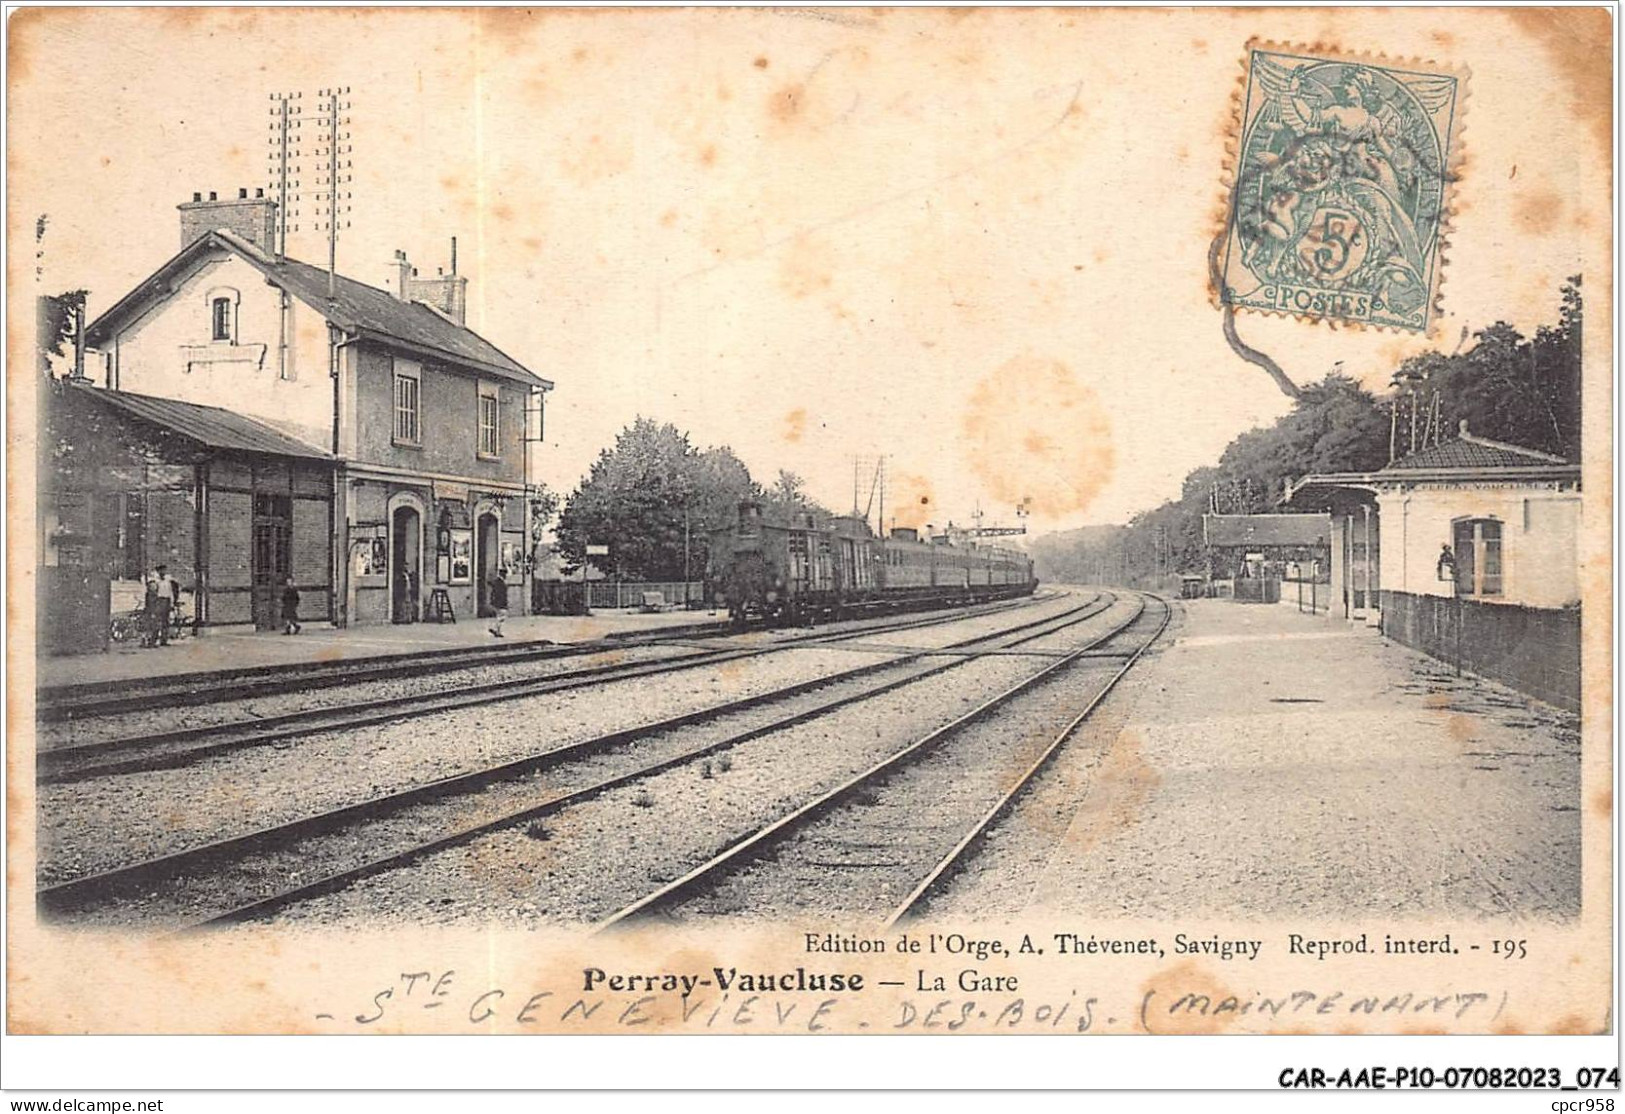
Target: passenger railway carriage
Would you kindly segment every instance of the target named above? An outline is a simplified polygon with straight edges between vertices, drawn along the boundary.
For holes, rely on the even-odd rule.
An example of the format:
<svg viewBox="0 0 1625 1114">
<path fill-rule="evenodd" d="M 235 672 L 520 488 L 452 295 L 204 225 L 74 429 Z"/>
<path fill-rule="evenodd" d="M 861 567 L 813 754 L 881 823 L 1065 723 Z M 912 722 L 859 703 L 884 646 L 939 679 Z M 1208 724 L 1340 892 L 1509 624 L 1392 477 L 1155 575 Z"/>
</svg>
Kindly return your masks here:
<svg viewBox="0 0 1625 1114">
<path fill-rule="evenodd" d="M 759 617 L 775 622 L 802 623 L 887 610 L 958 605 L 1030 594 L 1036 586 L 1030 558 L 1016 550 L 978 544 L 950 544 L 948 539 L 921 540 L 913 529 L 897 529 L 884 539 L 876 537 L 864 519 L 854 516 L 836 516 L 821 523 L 811 514 L 797 513 L 785 524 L 766 520 L 758 503 L 743 502 L 736 523 L 712 534 L 710 575 L 735 622 Z"/>
</svg>

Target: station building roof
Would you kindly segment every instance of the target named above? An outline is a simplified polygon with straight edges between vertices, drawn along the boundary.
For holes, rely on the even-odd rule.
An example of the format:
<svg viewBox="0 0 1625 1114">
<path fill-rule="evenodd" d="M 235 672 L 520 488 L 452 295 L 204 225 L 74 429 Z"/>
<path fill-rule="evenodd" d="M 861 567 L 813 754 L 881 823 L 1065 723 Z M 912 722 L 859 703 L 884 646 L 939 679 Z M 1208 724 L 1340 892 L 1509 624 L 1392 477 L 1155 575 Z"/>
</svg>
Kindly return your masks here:
<svg viewBox="0 0 1625 1114">
<path fill-rule="evenodd" d="M 1309 547 L 1328 545 L 1330 535 L 1330 518 L 1327 514 L 1307 513 L 1276 513 L 1272 514 L 1204 514 L 1203 519 L 1205 542 L 1210 547 L 1242 547 L 1254 549 L 1268 546 Z"/>
<path fill-rule="evenodd" d="M 122 414 L 158 427 L 209 449 L 327 461 L 335 459 L 330 455 L 252 418 L 221 408 L 80 384 L 69 384 L 70 388 Z"/>
<path fill-rule="evenodd" d="M 1568 464 L 1562 457 L 1474 435 L 1467 431 L 1467 423 L 1463 421 L 1457 438 L 1421 449 L 1391 462 L 1380 471 L 1385 472 L 1445 469 L 1519 468 L 1543 464 Z"/>
<path fill-rule="evenodd" d="M 402 300 L 391 292 L 336 274 L 330 299 L 327 270 L 292 258 L 271 256 L 252 243 L 228 231 L 216 230 L 200 236 L 87 326 L 86 339 L 91 348 L 105 344 L 119 326 L 143 312 L 153 300 L 167 296 L 175 279 L 209 250 L 231 251 L 262 272 L 268 281 L 301 300 L 342 330 L 462 367 L 548 390 L 554 385 L 526 368 L 480 335 L 423 302 Z"/>
<path fill-rule="evenodd" d="M 1485 483 L 1532 482 L 1580 483 L 1581 467 L 1559 456 L 1473 435 L 1462 421 L 1457 438 L 1415 451 L 1372 472 L 1314 473 L 1288 483 L 1279 506 L 1301 509 L 1320 509 L 1351 497 L 1368 501 L 1378 492 L 1420 483 L 1468 486 Z"/>
</svg>

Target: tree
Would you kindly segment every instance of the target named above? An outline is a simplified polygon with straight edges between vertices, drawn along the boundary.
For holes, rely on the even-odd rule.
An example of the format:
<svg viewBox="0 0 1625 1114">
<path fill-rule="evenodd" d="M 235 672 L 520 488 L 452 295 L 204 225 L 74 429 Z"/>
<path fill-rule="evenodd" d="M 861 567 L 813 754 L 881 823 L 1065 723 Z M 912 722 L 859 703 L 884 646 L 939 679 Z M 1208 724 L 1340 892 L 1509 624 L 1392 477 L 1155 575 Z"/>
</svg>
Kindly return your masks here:
<svg viewBox="0 0 1625 1114">
<path fill-rule="evenodd" d="M 834 513 L 805 494 L 805 480 L 794 472 L 781 469 L 772 485 L 762 495 L 765 516 L 776 521 L 785 522 L 795 513 L 809 513 L 820 519 L 832 517 Z"/>
<path fill-rule="evenodd" d="M 64 346 L 73 338 L 77 310 L 83 309 L 88 291 L 81 289 L 54 295 L 45 295 L 37 298 L 36 368 L 42 375 L 52 375 L 52 357 L 62 357 L 68 354 Z"/>
<path fill-rule="evenodd" d="M 759 497 L 759 491 L 746 466 L 727 445 L 701 451 L 690 463 L 686 481 L 684 557 L 678 576 L 698 580 L 709 566 L 710 540 L 712 531 L 731 527 L 737 518 L 739 503 L 745 499 Z"/>
<path fill-rule="evenodd" d="M 709 529 L 731 523 L 739 501 L 757 493 L 745 465 L 726 447 L 698 452 L 677 427 L 640 417 L 619 434 L 613 448 L 605 449 L 579 487 L 569 496 L 557 527 L 558 551 L 576 567 L 589 560 L 601 571 L 642 580 L 673 580 L 706 567 Z M 608 545 L 609 556 L 586 556 L 587 545 Z"/>
<path fill-rule="evenodd" d="M 1269 426 L 1242 433 L 1227 446 L 1216 466 L 1200 468 L 1187 475 L 1180 497 L 1135 516 L 1120 533 L 1094 544 L 1088 567 L 1118 569 L 1123 583 L 1144 585 L 1172 573 L 1202 571 L 1201 515 L 1215 508 L 1223 513 L 1260 513 L 1276 510 L 1285 482 L 1313 472 L 1370 471 L 1382 468 L 1390 459 L 1390 407 L 1397 406 L 1404 431 L 1396 440 L 1399 456 L 1411 451 L 1407 404 L 1426 414 L 1437 401 L 1440 441 L 1454 437 L 1458 422 L 1465 420 L 1474 434 L 1580 459 L 1582 304 L 1580 277 L 1572 277 L 1562 288 L 1558 324 L 1540 327 L 1531 341 L 1506 322 L 1494 323 L 1475 334 L 1472 348 L 1447 354 L 1432 350 L 1408 359 L 1395 370 L 1392 391 L 1376 399 L 1351 378 L 1336 374 L 1299 389 L 1292 411 Z M 1062 554 L 1046 550 L 1050 565 L 1062 569 L 1077 567 Z"/>
<path fill-rule="evenodd" d="M 1387 462 L 1388 416 L 1378 401 L 1350 377 L 1335 374 L 1301 388 L 1293 410 L 1271 425 L 1243 433 L 1227 446 L 1217 465 L 1195 469 L 1186 477 L 1179 497 L 1137 515 L 1117 533 L 1092 538 L 1086 568 L 1112 572 L 1129 585 L 1153 586 L 1173 575 L 1204 570 L 1206 562 L 1202 516 L 1216 509 L 1225 514 L 1267 513 L 1275 509 L 1286 482 L 1309 472 L 1374 469 Z M 1076 562 L 1059 561 L 1049 553 L 1051 565 L 1075 568 Z"/>
<path fill-rule="evenodd" d="M 700 452 L 690 467 L 690 503 L 692 528 L 701 533 L 731 525 L 737 516 L 739 503 L 745 499 L 758 497 L 758 489 L 745 464 L 726 445 Z"/>
<path fill-rule="evenodd" d="M 1404 362 L 1395 378 L 1415 390 L 1417 403 L 1425 410 L 1437 398 L 1442 440 L 1450 438 L 1463 420 L 1474 434 L 1579 460 L 1581 448 L 1581 351 L 1583 306 L 1578 275 L 1563 284 L 1558 325 L 1539 327 L 1531 340 L 1507 322 L 1497 322 L 1473 334 L 1473 347 L 1448 355 L 1430 351 Z M 1409 447 L 1409 424 L 1398 445 L 1402 455 Z"/>
</svg>

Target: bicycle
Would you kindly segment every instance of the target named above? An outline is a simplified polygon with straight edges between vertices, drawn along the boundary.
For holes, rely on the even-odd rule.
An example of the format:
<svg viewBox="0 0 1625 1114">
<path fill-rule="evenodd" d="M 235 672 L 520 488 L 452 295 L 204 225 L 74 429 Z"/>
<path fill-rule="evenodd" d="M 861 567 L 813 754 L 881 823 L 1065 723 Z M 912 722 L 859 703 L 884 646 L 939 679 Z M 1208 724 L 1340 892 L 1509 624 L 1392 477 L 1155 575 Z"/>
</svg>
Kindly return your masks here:
<svg viewBox="0 0 1625 1114">
<path fill-rule="evenodd" d="M 136 609 L 112 615 L 109 624 L 109 636 L 111 643 L 126 644 L 144 641 L 147 636 L 147 621 L 144 609 Z M 190 620 L 181 606 L 177 605 L 171 609 L 168 627 L 168 641 L 173 642 L 184 638 L 192 629 Z"/>
</svg>

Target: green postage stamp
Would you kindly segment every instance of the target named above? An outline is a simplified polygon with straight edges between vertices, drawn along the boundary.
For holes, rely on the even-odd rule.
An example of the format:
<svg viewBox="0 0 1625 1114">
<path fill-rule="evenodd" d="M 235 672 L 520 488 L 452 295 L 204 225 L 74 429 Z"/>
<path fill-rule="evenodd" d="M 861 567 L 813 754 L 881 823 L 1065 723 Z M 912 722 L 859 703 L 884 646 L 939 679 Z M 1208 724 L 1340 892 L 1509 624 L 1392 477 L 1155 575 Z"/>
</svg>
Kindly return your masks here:
<svg viewBox="0 0 1625 1114">
<path fill-rule="evenodd" d="M 1460 145 L 1460 113 L 1465 74 L 1453 70 L 1263 45 L 1249 50 L 1219 292 L 1224 305 L 1425 333 L 1435 315 L 1450 191 Z"/>
</svg>

